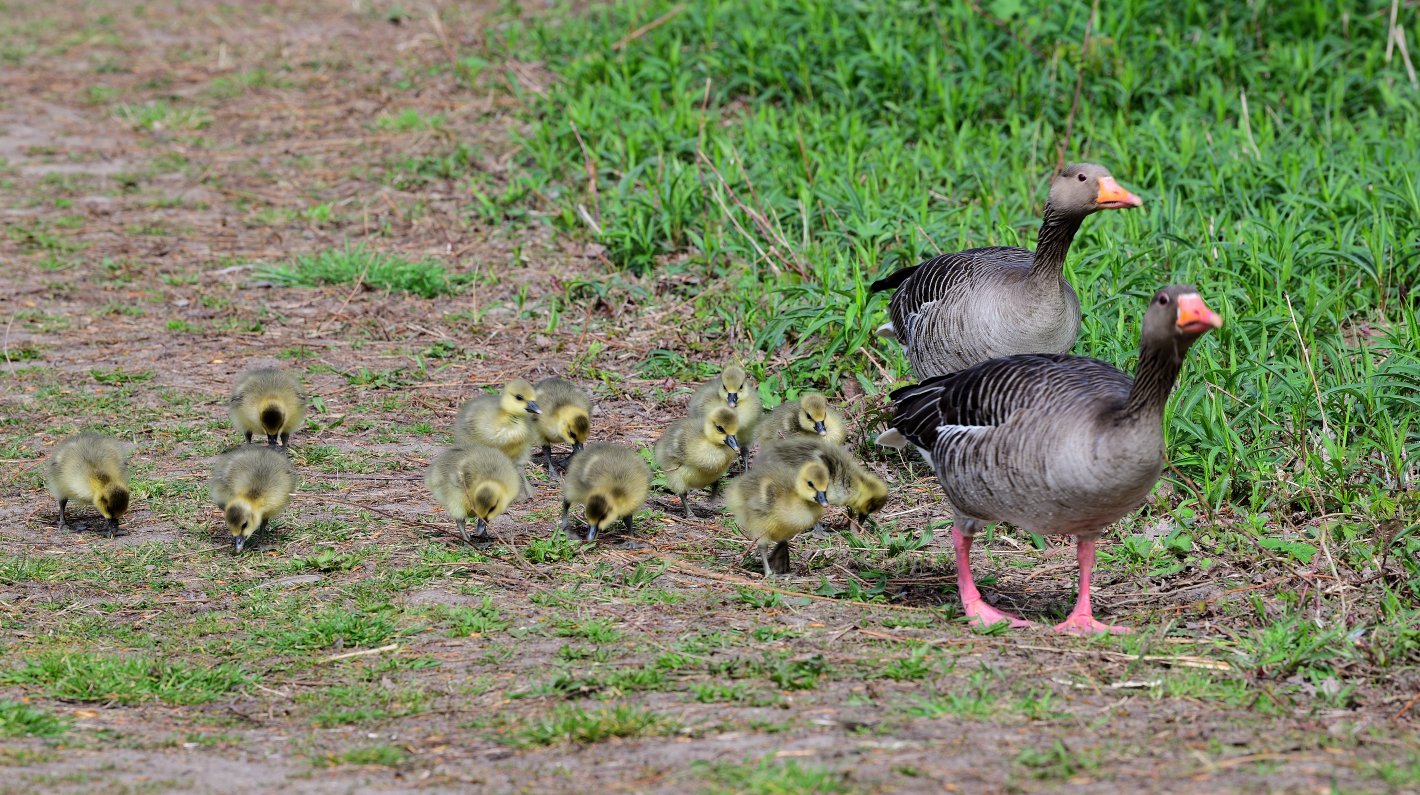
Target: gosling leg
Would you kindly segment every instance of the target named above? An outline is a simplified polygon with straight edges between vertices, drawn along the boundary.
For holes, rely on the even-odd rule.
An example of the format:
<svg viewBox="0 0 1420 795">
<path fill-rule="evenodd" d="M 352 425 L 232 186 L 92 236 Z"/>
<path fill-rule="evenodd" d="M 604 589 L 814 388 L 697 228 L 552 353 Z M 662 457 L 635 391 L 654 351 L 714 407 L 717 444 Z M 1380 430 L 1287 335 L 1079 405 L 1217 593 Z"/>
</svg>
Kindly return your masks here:
<svg viewBox="0 0 1420 795">
<path fill-rule="evenodd" d="M 64 532 L 69 532 L 73 529 L 68 525 L 66 515 L 66 506 L 69 498 L 61 498 L 58 500 L 59 512 L 59 529 Z"/>
<path fill-rule="evenodd" d="M 571 505 L 565 498 L 562 503 L 562 511 L 558 526 L 558 530 L 565 535 L 569 539 L 573 538 L 568 531 L 569 521 L 569 513 Z"/>
<path fill-rule="evenodd" d="M 280 433 L 280 444 L 283 451 L 289 455 L 289 433 Z"/>
<path fill-rule="evenodd" d="M 790 570 L 790 566 L 789 545 L 787 541 L 781 541 L 776 544 L 773 550 L 770 554 L 770 559 L 776 573 L 787 575 Z"/>
<path fill-rule="evenodd" d="M 542 451 L 545 461 L 546 469 L 550 479 L 555 481 L 559 479 L 558 474 L 555 469 L 551 454 L 551 445 L 543 444 Z"/>
<path fill-rule="evenodd" d="M 770 566 L 767 551 L 767 546 L 758 546 L 766 580 L 772 581 L 774 576 Z"/>
<path fill-rule="evenodd" d="M 245 432 L 245 443 L 248 444 L 252 443 L 253 434 L 250 432 Z"/>
<path fill-rule="evenodd" d="M 832 537 L 833 533 L 825 528 L 821 523 L 816 523 L 812 530 L 814 536 L 820 538 L 827 538 Z"/>
<path fill-rule="evenodd" d="M 465 543 L 469 543 L 470 540 L 466 528 L 466 519 L 458 519 L 456 522 L 456 527 L 461 538 Z"/>
<path fill-rule="evenodd" d="M 691 513 L 688 498 L 688 492 L 678 495 L 681 500 L 684 512 L 684 516 L 687 520 L 691 518 Z"/>
</svg>

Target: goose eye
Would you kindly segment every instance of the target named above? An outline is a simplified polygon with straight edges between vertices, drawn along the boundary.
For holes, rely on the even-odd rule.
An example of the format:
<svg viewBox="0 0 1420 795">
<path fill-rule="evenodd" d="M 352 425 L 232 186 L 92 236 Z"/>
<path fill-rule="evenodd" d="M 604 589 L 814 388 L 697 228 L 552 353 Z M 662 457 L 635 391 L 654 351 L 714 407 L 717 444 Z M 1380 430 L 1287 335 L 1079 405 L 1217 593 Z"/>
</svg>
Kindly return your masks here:
<svg viewBox="0 0 1420 795">
<path fill-rule="evenodd" d="M 724 432 L 724 430 L 722 426 L 718 426 L 717 424 L 717 430 L 721 432 Z"/>
<path fill-rule="evenodd" d="M 1161 294 L 1158 298 L 1158 303 L 1161 305 L 1165 305 L 1169 303 L 1169 297 L 1165 294 Z"/>
<path fill-rule="evenodd" d="M 1083 173 L 1082 173 L 1078 175 L 1078 181 L 1083 182 L 1087 181 L 1087 176 Z"/>
<path fill-rule="evenodd" d="M 516 395 L 515 394 L 515 398 L 520 401 L 524 401 L 524 396 L 520 394 Z"/>
</svg>

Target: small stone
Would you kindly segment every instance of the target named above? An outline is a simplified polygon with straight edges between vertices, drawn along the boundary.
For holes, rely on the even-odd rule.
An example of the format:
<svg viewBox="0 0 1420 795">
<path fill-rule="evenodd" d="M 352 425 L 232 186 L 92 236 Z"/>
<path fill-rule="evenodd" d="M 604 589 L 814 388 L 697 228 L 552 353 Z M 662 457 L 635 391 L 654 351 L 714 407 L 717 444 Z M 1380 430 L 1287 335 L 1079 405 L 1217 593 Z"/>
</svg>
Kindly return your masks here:
<svg viewBox="0 0 1420 795">
<path fill-rule="evenodd" d="M 257 589 L 274 587 L 278 588 L 299 585 L 309 584 L 319 582 L 324 578 L 320 575 L 309 574 L 307 575 L 294 575 L 264 582 L 257 585 Z"/>
</svg>

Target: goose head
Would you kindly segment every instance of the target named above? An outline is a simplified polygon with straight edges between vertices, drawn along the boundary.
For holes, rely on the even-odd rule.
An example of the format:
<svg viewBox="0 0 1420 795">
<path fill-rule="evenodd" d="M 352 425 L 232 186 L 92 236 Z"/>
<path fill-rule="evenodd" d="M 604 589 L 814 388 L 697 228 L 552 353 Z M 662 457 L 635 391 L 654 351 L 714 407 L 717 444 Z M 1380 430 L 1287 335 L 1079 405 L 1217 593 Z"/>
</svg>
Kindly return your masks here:
<svg viewBox="0 0 1420 795">
<path fill-rule="evenodd" d="M 541 414 L 541 410 L 536 402 L 536 394 L 532 385 L 524 379 L 514 379 L 506 384 L 502 392 L 500 404 L 503 412 L 516 416 Z"/>
<path fill-rule="evenodd" d="M 826 467 L 820 461 L 811 461 L 804 464 L 798 471 L 795 484 L 796 492 L 806 501 L 815 502 L 821 506 L 828 506 L 826 491 L 829 485 L 830 476 Z"/>
<path fill-rule="evenodd" d="M 741 393 L 746 389 L 748 376 L 743 368 L 735 364 L 730 364 L 723 369 L 720 380 L 719 396 L 732 408 L 736 407 Z"/>
<path fill-rule="evenodd" d="M 1099 210 L 1136 208 L 1142 205 L 1142 199 L 1120 186 L 1107 169 L 1100 165 L 1089 163 L 1078 163 L 1066 167 L 1052 183 L 1047 204 L 1054 210 L 1064 215 L 1082 218 Z"/>
<path fill-rule="evenodd" d="M 799 424 L 804 431 L 822 436 L 827 436 L 828 432 L 825 424 L 828 412 L 828 406 L 826 398 L 820 393 L 813 392 L 803 395 L 800 401 Z"/>
<path fill-rule="evenodd" d="M 1171 349 L 1179 362 L 1190 345 L 1205 333 L 1223 326 L 1223 319 L 1207 306 L 1193 285 L 1171 285 L 1160 290 L 1155 294 L 1142 322 L 1141 346 L 1167 350 Z"/>
<path fill-rule="evenodd" d="M 738 417 L 732 409 L 721 406 L 710 413 L 704 418 L 703 433 L 707 439 L 727 445 L 733 450 L 737 452 L 741 449 L 735 435 L 738 430 Z"/>
</svg>

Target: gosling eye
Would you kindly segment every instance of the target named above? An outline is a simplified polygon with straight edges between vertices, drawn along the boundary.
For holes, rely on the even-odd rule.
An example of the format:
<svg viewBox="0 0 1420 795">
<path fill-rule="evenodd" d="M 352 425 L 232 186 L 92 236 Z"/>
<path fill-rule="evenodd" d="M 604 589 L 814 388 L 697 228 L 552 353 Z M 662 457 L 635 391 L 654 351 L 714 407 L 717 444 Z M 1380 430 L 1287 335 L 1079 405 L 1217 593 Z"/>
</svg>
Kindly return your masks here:
<svg viewBox="0 0 1420 795">
<path fill-rule="evenodd" d="M 1087 177 L 1084 173 L 1080 173 L 1078 176 L 1078 181 L 1083 182 L 1087 181 Z"/>
<path fill-rule="evenodd" d="M 242 524 L 242 529 L 246 529 L 249 523 L 245 521 Z"/>
<path fill-rule="evenodd" d="M 1160 294 L 1157 300 L 1160 305 L 1167 305 L 1169 302 L 1169 298 L 1167 294 Z"/>
<path fill-rule="evenodd" d="M 519 394 L 514 396 L 516 397 L 515 398 L 520 401 L 524 401 L 525 399 L 523 395 Z"/>
<path fill-rule="evenodd" d="M 717 430 L 721 432 L 724 432 L 724 428 L 721 426 L 716 425 L 717 429 Z"/>
</svg>

